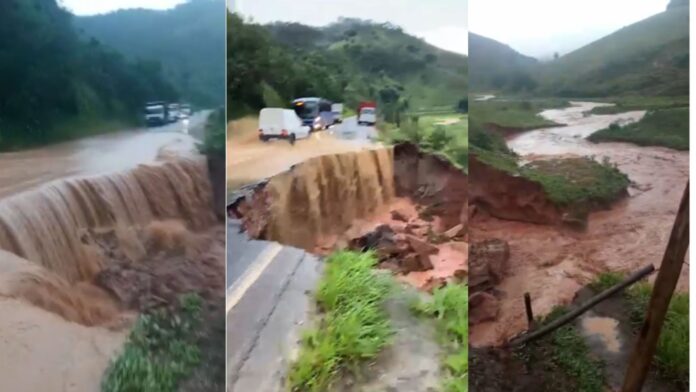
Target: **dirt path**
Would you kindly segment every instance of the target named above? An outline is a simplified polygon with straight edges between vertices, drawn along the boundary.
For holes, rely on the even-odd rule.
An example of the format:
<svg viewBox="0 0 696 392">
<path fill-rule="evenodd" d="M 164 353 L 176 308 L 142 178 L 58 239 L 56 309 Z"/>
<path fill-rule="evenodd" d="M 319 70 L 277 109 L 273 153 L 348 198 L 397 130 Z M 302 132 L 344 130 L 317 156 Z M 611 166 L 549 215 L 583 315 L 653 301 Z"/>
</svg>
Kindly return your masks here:
<svg viewBox="0 0 696 392">
<path fill-rule="evenodd" d="M 633 271 L 651 263 L 659 265 L 689 173 L 688 152 L 675 151 L 660 147 L 641 147 L 623 143 L 590 143 L 583 138 L 615 121 L 633 121 L 642 117 L 642 112 L 632 112 L 614 115 L 584 115 L 586 111 L 599 104 L 575 103 L 571 108 L 550 110 L 541 113 L 547 119 L 569 125 L 565 127 L 538 130 L 525 133 L 509 140 L 510 147 L 527 160 L 539 159 L 561 155 L 591 155 L 600 160 L 606 157 L 634 182 L 629 191 L 630 197 L 618 203 L 609 210 L 592 213 L 589 218 L 587 231 L 582 234 L 548 226 L 535 225 L 480 216 L 471 220 L 470 233 L 472 241 L 490 238 L 502 238 L 510 243 L 510 269 L 506 277 L 497 288 L 501 294 L 501 308 L 498 320 L 477 325 L 471 328 L 471 344 L 475 346 L 496 345 L 526 329 L 523 301 L 524 292 L 530 292 L 536 316 L 544 315 L 557 305 L 570 303 L 578 290 L 603 271 Z M 687 291 L 689 267 L 685 264 L 678 289 Z"/>
</svg>

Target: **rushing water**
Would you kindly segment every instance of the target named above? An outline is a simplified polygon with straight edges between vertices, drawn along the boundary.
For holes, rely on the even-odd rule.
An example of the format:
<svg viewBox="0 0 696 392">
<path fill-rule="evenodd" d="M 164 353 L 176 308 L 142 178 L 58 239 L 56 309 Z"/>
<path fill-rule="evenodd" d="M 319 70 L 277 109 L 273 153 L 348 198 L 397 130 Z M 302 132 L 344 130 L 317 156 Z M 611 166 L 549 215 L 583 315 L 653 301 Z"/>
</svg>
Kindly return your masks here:
<svg viewBox="0 0 696 392">
<path fill-rule="evenodd" d="M 584 138 L 614 122 L 638 121 L 645 113 L 640 111 L 608 115 L 589 115 L 588 111 L 603 104 L 587 102 L 573 102 L 571 107 L 544 111 L 541 116 L 566 126 L 535 130 L 521 134 L 508 141 L 509 146 L 527 161 L 552 157 L 581 156 L 593 156 L 599 160 L 606 158 L 630 177 L 629 197 L 616 203 L 608 210 L 594 212 L 589 216 L 587 230 L 581 234 L 553 227 L 487 218 L 473 221 L 470 226 L 470 234 L 473 240 L 488 238 L 500 238 L 508 241 L 511 249 L 510 271 L 498 288 L 502 293 L 500 317 L 495 321 L 477 325 L 471 328 L 471 343 L 476 346 L 498 344 L 524 330 L 526 323 L 522 299 L 525 292 L 531 293 L 535 315 L 545 315 L 555 306 L 569 303 L 579 289 L 603 271 L 617 271 L 632 272 L 648 264 L 659 266 L 689 174 L 689 153 L 661 147 L 643 147 L 626 143 L 591 143 Z M 684 265 L 678 290 L 688 290 L 688 265 Z"/>
</svg>

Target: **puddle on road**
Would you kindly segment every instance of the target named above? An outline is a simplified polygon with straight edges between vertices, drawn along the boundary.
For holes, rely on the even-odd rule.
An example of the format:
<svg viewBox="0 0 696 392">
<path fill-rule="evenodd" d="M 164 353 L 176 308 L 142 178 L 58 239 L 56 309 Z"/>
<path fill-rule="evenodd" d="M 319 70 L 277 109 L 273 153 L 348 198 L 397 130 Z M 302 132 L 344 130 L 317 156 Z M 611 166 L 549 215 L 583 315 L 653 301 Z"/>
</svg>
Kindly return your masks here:
<svg viewBox="0 0 696 392">
<path fill-rule="evenodd" d="M 589 316 L 584 318 L 583 318 L 581 323 L 584 334 L 598 337 L 609 352 L 614 353 L 619 353 L 621 348 L 621 343 L 619 339 L 618 324 L 618 320 L 612 318 L 606 317 Z"/>
</svg>

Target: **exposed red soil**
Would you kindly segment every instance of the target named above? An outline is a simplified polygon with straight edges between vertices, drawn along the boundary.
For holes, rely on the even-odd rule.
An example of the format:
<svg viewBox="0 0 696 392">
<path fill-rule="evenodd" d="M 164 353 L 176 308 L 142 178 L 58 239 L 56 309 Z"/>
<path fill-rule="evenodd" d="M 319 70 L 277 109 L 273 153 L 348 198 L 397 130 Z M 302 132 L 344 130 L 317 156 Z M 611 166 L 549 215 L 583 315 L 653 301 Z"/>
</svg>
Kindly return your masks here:
<svg viewBox="0 0 696 392">
<path fill-rule="evenodd" d="M 443 157 L 424 153 L 412 144 L 402 144 L 389 149 L 364 151 L 316 157 L 297 165 L 290 170 L 257 185 L 244 189 L 233 196 L 229 212 L 240 219 L 251 238 L 262 238 L 300 247 L 316 254 L 327 254 L 334 250 L 349 247 L 356 249 L 376 249 L 380 260 L 380 266 L 394 271 L 405 281 L 425 290 L 430 290 L 453 278 L 465 278 L 467 274 L 468 247 L 465 234 L 468 219 L 467 188 L 467 176 Z"/>
</svg>

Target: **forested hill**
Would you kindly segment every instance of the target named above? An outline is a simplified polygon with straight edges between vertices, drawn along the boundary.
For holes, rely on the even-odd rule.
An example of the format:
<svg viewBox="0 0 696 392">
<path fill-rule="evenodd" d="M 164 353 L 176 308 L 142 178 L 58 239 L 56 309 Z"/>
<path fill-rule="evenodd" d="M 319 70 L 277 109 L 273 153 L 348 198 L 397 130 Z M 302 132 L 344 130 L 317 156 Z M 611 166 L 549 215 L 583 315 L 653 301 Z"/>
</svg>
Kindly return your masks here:
<svg viewBox="0 0 696 392">
<path fill-rule="evenodd" d="M 155 98 L 175 98 L 177 94 L 174 88 L 164 80 L 156 63 L 129 60 L 95 40 L 82 40 L 74 27 L 72 16 L 58 5 L 55 0 L 2 0 L 0 7 L 0 150 L 4 150 L 53 142 L 82 136 L 86 133 L 103 131 L 103 124 L 110 121 L 133 122 L 138 119 L 145 101 Z"/>
<path fill-rule="evenodd" d="M 85 35 L 94 37 L 105 44 L 133 59 L 141 58 L 161 62 L 166 76 L 182 94 L 182 98 L 199 106 L 210 107 L 224 104 L 225 92 L 225 0 L 190 0 L 172 9 L 163 11 L 139 9 L 122 10 L 102 15 L 76 18 L 76 23 Z"/>
<path fill-rule="evenodd" d="M 244 20 L 236 14 L 229 14 L 228 19 L 228 100 L 229 113 L 234 116 L 266 106 L 286 105 L 292 98 L 302 96 L 321 96 L 346 103 L 350 108 L 363 99 L 379 100 L 382 109 L 405 110 L 418 110 L 444 106 L 453 107 L 468 95 L 467 73 L 468 65 L 466 56 L 442 50 L 406 33 L 397 26 L 353 19 L 341 19 L 325 27 L 317 28 L 294 23 L 255 24 Z"/>
</svg>

